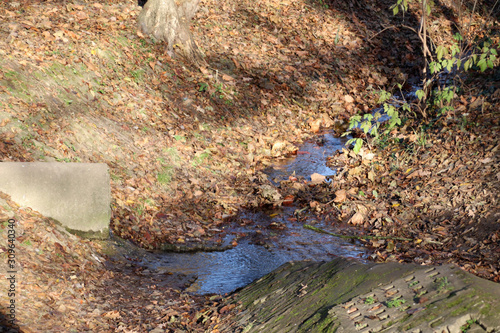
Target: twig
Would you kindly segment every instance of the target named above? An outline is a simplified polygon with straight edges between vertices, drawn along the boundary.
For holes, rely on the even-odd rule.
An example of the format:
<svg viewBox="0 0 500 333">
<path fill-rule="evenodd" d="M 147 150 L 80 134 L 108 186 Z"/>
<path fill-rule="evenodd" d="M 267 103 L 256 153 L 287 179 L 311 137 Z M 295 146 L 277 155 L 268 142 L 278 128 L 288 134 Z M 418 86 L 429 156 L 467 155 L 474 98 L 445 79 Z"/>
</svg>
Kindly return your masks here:
<svg viewBox="0 0 500 333">
<path fill-rule="evenodd" d="M 305 206 L 307 207 L 305 207 L 301 209 L 295 210 L 293 215 L 297 218 L 298 221 L 300 218 L 300 214 L 309 208 L 310 207 Z"/>
<path fill-rule="evenodd" d="M 372 37 L 369 38 L 369 40 L 371 40 L 383 32 L 388 29 L 396 28 L 396 26 L 395 25 L 391 25 L 393 26 L 386 27 L 372 36 Z"/>
<path fill-rule="evenodd" d="M 396 29 L 400 27 L 406 28 L 411 30 L 415 33 L 418 34 L 418 31 L 415 29 L 409 26 L 405 25 L 401 25 L 397 26 L 395 25 L 393 25 L 386 27 L 373 35 L 368 39 L 371 40 L 386 30 L 391 29 Z"/>
<path fill-rule="evenodd" d="M 362 236 L 344 235 L 332 233 L 316 227 L 306 224 L 302 226 L 307 229 L 310 229 L 319 233 L 324 233 L 332 236 L 341 238 L 346 239 L 388 239 L 393 240 L 408 241 L 412 241 L 412 239 L 399 237 L 381 236 Z"/>
<path fill-rule="evenodd" d="M 340 213 L 342 213 L 342 212 L 335 204 L 331 205 Z M 334 199 L 330 201 L 325 204 L 325 206 L 327 206 L 331 204 L 336 200 Z"/>
</svg>

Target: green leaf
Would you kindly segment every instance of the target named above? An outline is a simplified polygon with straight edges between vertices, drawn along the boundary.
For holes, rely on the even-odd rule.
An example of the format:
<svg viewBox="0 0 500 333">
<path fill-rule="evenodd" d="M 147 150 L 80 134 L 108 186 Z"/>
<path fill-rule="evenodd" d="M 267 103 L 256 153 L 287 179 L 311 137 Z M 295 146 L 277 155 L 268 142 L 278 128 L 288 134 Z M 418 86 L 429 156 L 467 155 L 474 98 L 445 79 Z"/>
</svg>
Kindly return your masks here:
<svg viewBox="0 0 500 333">
<path fill-rule="evenodd" d="M 201 84 L 200 82 L 199 91 L 199 92 L 203 92 L 207 90 L 208 86 L 208 84 L 203 82 Z"/>
<path fill-rule="evenodd" d="M 435 74 L 440 72 L 438 71 L 441 71 L 442 67 L 441 63 L 432 62 L 430 65 L 431 71 L 431 73 Z"/>
<path fill-rule="evenodd" d="M 444 55 L 448 52 L 447 51 L 445 47 L 441 45 L 439 45 L 436 50 L 437 58 L 439 60 L 441 60 L 443 56 Z"/>
<path fill-rule="evenodd" d="M 178 135 L 174 135 L 174 139 L 178 141 L 185 141 L 186 139 L 186 137 L 184 136 Z"/>
<path fill-rule="evenodd" d="M 488 59 L 487 62 L 487 64 L 489 68 L 493 68 L 494 66 L 494 65 L 491 59 Z"/>
<path fill-rule="evenodd" d="M 360 126 L 360 127 L 366 135 L 367 134 L 370 132 L 371 128 L 371 122 L 363 121 Z"/>
<path fill-rule="evenodd" d="M 381 123 L 377 123 L 376 126 L 373 126 L 370 131 L 370 134 L 374 136 L 376 138 L 380 137 L 379 136 L 379 131 L 378 133 L 379 124 Z"/>
<path fill-rule="evenodd" d="M 472 64 L 472 59 L 469 58 L 464 64 L 464 70 L 467 71 L 468 71 L 468 68 L 469 70 Z"/>
<path fill-rule="evenodd" d="M 453 62 L 454 64 L 453 60 L 449 60 L 447 61 L 445 66 L 448 71 L 452 71 L 451 70 L 453 66 Z"/>
<path fill-rule="evenodd" d="M 388 115 L 388 116 L 393 117 L 398 115 L 396 108 L 392 105 L 388 104 L 385 104 L 384 107 L 385 110 Z"/>
<path fill-rule="evenodd" d="M 353 150 L 355 153 L 359 153 L 360 150 L 362 146 L 363 142 L 364 141 L 360 138 L 357 138 L 356 141 L 355 145 L 353 149 Z"/>
<path fill-rule="evenodd" d="M 480 68 L 481 72 L 484 72 L 487 68 L 487 66 L 486 59 L 481 59 L 477 64 Z"/>
<path fill-rule="evenodd" d="M 382 90 L 378 91 L 377 94 L 379 94 L 379 98 L 378 102 L 379 104 L 383 103 L 391 98 L 392 95 L 388 91 Z"/>
<path fill-rule="evenodd" d="M 387 114 L 391 115 L 391 114 L 395 109 L 395 108 L 392 104 L 384 103 L 384 110 Z"/>
<path fill-rule="evenodd" d="M 359 115 L 355 115 L 351 117 L 349 121 L 349 129 L 357 128 L 361 120 L 361 116 Z"/>
<path fill-rule="evenodd" d="M 418 100 L 422 100 L 425 96 L 425 92 L 422 90 L 420 89 L 415 92 L 416 96 L 420 99 Z"/>
<path fill-rule="evenodd" d="M 456 34 L 452 37 L 457 41 L 463 41 L 463 37 L 458 33 L 454 33 Z"/>
</svg>

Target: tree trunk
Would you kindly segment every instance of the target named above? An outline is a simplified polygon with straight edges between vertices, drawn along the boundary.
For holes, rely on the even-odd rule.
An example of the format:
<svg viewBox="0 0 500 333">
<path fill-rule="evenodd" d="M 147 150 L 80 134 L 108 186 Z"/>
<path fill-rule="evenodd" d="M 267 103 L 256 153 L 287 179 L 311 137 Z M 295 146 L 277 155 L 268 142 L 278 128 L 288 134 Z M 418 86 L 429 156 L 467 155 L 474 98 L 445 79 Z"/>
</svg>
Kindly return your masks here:
<svg viewBox="0 0 500 333">
<path fill-rule="evenodd" d="M 138 18 L 139 28 L 144 33 L 150 35 L 159 40 L 167 42 L 169 55 L 173 55 L 174 46 L 179 47 L 183 55 L 191 61 L 197 62 L 202 59 L 201 54 L 194 41 L 189 28 L 190 23 L 198 8 L 199 0 L 148 0 Z"/>
</svg>

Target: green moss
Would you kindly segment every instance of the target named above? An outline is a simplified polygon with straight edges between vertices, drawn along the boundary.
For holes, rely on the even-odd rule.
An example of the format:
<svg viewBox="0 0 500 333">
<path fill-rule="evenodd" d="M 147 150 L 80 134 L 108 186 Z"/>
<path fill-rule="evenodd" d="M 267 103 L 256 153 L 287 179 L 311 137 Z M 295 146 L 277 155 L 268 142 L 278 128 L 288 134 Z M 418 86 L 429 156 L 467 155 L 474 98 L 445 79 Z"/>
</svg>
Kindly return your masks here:
<svg viewBox="0 0 500 333">
<path fill-rule="evenodd" d="M 462 314 L 466 313 L 471 309 L 467 306 L 463 306 L 456 309 L 450 313 L 452 317 L 453 316 L 458 316 Z"/>
<path fill-rule="evenodd" d="M 431 327 L 433 328 L 443 324 L 443 322 L 444 322 L 442 318 L 439 319 L 431 323 L 430 326 Z"/>
<path fill-rule="evenodd" d="M 431 314 L 425 317 L 425 321 L 429 321 L 429 322 L 437 318 L 437 317 L 438 316 Z"/>
<path fill-rule="evenodd" d="M 451 308 L 464 302 L 465 299 L 462 295 L 461 297 L 457 297 L 455 300 L 451 301 L 448 303 L 446 305 L 447 308 Z"/>
<path fill-rule="evenodd" d="M 491 306 L 491 305 L 486 303 L 485 305 L 484 303 L 484 305 L 479 312 L 482 315 L 488 315 L 490 314 Z"/>
</svg>

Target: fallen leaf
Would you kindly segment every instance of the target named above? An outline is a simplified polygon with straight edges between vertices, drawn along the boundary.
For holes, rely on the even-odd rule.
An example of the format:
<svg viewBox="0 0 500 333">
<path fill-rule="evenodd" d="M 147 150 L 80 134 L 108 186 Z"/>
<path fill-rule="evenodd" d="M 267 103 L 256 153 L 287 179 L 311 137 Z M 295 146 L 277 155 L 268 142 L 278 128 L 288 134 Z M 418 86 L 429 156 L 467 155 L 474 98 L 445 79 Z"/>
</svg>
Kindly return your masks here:
<svg viewBox="0 0 500 333">
<path fill-rule="evenodd" d="M 313 133 L 317 133 L 319 132 L 321 127 L 322 119 L 318 119 L 310 121 L 309 120 L 309 125 Z"/>
<path fill-rule="evenodd" d="M 9 123 L 10 122 L 10 118 L 4 118 L 0 123 L 0 127 L 2 127 Z"/>
<path fill-rule="evenodd" d="M 345 201 L 346 199 L 346 191 L 343 189 L 335 192 L 335 196 L 334 202 L 339 203 L 341 203 Z"/>
<path fill-rule="evenodd" d="M 373 171 L 369 171 L 367 175 L 368 179 L 372 181 L 373 183 L 375 180 L 375 173 Z"/>
<path fill-rule="evenodd" d="M 357 225 L 362 224 L 364 220 L 364 215 L 358 212 L 351 217 L 351 218 L 348 223 L 355 225 Z"/>
<path fill-rule="evenodd" d="M 311 176 L 311 182 L 316 184 L 317 183 L 322 183 L 326 178 L 327 177 L 318 173 L 313 173 Z"/>
<path fill-rule="evenodd" d="M 350 104 L 354 102 L 354 98 L 353 97 L 349 95 L 345 95 L 344 98 L 345 102 Z"/>
<path fill-rule="evenodd" d="M 293 204 L 294 200 L 294 196 L 292 195 L 287 195 L 283 200 L 282 205 L 287 206 L 291 206 Z"/>
<path fill-rule="evenodd" d="M 423 171 L 422 168 L 411 173 L 410 175 L 406 176 L 406 179 L 410 179 L 416 177 L 420 177 L 427 176 L 431 174 L 431 172 L 427 171 Z"/>
<path fill-rule="evenodd" d="M 110 311 L 103 314 L 103 317 L 111 319 L 116 319 L 121 317 L 119 311 L 115 310 L 111 311 Z"/>
</svg>

